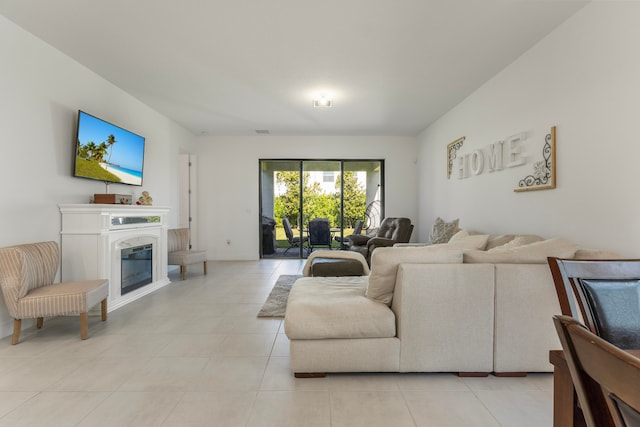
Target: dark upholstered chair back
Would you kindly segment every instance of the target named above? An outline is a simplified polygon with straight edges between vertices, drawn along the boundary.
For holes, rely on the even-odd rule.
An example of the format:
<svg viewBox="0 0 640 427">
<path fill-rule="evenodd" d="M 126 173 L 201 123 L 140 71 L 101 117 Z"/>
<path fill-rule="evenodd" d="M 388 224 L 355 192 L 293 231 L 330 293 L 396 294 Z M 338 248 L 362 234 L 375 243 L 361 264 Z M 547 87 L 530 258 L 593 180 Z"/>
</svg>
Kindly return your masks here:
<svg viewBox="0 0 640 427">
<path fill-rule="evenodd" d="M 287 217 L 283 218 L 282 217 L 282 222 L 283 226 L 287 239 L 290 243 L 292 243 L 294 238 L 292 229 L 289 221 Z"/>
<path fill-rule="evenodd" d="M 370 263 L 370 258 L 372 253 L 377 247 L 392 246 L 397 243 L 408 243 L 411 237 L 413 226 L 409 218 L 395 217 L 387 217 L 381 223 L 379 228 L 373 233 L 370 232 L 366 235 L 353 235 L 349 236 L 349 250 L 360 252 Z"/>
<path fill-rule="evenodd" d="M 285 249 L 285 253 L 292 248 L 300 248 L 308 239 L 306 236 L 302 238 L 299 236 L 294 236 L 292 228 L 288 219 L 288 218 L 284 217 L 286 218 L 282 218 L 282 222 L 289 245 L 289 247 Z"/>
<path fill-rule="evenodd" d="M 590 331 L 617 346 L 624 349 L 640 349 L 640 260 L 580 260 L 548 258 L 560 304 L 562 314 L 577 319 L 581 318 Z"/>
<path fill-rule="evenodd" d="M 376 237 L 381 237 L 393 240 L 399 243 L 406 243 L 409 241 L 413 228 L 410 218 L 390 218 L 390 217 L 383 220 L 376 234 Z"/>
<path fill-rule="evenodd" d="M 331 247 L 332 242 L 332 238 L 330 228 L 330 223 L 328 219 L 324 218 L 316 218 L 309 221 L 308 227 L 309 237 L 309 244 L 311 247 L 316 246 L 327 246 Z"/>
<path fill-rule="evenodd" d="M 603 280 L 577 279 L 587 302 L 589 310 L 593 315 L 597 335 L 623 349 L 640 349 L 640 280 Z"/>
</svg>

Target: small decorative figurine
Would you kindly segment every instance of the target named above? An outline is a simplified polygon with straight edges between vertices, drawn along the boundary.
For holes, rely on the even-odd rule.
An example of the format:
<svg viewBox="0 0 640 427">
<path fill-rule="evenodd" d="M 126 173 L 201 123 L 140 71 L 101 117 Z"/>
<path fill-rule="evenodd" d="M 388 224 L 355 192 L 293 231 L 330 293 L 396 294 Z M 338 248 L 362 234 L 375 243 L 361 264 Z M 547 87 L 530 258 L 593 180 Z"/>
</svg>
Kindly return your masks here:
<svg viewBox="0 0 640 427">
<path fill-rule="evenodd" d="M 149 195 L 148 191 L 143 191 L 141 196 L 136 203 L 138 205 L 152 205 L 153 200 L 151 196 Z"/>
</svg>

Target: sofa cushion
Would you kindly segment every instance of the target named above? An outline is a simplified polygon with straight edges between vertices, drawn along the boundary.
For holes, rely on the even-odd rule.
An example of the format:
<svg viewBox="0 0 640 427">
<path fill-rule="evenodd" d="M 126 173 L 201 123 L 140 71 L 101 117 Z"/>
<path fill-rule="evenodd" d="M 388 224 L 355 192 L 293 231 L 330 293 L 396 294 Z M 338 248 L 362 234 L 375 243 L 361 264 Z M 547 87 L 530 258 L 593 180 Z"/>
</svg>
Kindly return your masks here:
<svg viewBox="0 0 640 427">
<path fill-rule="evenodd" d="M 469 250 L 464 252 L 464 263 L 492 263 L 496 264 L 513 263 L 522 263 L 526 264 L 547 263 L 546 257 L 573 258 L 577 248 L 574 244 L 566 240 L 558 238 L 554 238 L 522 246 L 510 247 L 501 247 L 495 248 L 489 251 Z"/>
<path fill-rule="evenodd" d="M 614 251 L 591 249 L 579 248 L 575 254 L 574 259 L 583 260 L 596 260 L 619 259 L 624 258 L 618 253 Z"/>
<path fill-rule="evenodd" d="M 439 217 L 434 222 L 430 236 L 430 242 L 433 244 L 447 243 L 452 236 L 459 231 L 458 224 L 460 219 L 456 219 L 448 223 Z"/>
<path fill-rule="evenodd" d="M 448 242 L 455 242 L 453 241 L 461 240 L 471 235 L 477 235 L 481 234 L 474 231 L 464 230 L 465 229 L 460 229 L 452 236 L 451 236 Z"/>
<path fill-rule="evenodd" d="M 168 265 L 189 265 L 197 263 L 206 262 L 207 260 L 207 251 L 191 250 L 181 250 L 181 251 L 168 252 Z"/>
<path fill-rule="evenodd" d="M 523 246 L 529 245 L 533 243 L 538 242 L 545 240 L 543 237 L 537 235 L 531 234 L 526 234 L 524 235 L 517 235 L 510 241 L 501 246 L 490 249 L 493 250 L 498 250 Z"/>
<path fill-rule="evenodd" d="M 385 247 L 376 249 L 372 254 L 371 271 L 368 284 L 365 295 L 369 298 L 389 305 L 392 301 L 396 278 L 398 265 L 402 263 L 416 264 L 437 263 L 441 264 L 462 263 L 463 259 L 463 250 L 458 248 L 453 248 L 446 244 L 440 244 L 421 247 Z"/>
<path fill-rule="evenodd" d="M 31 318 L 47 316 L 55 316 L 72 314 L 85 313 L 94 306 L 106 298 L 109 292 L 109 280 L 101 279 L 96 280 L 90 280 L 74 282 L 65 282 L 39 287 L 30 291 L 26 296 L 18 301 L 18 314 L 20 318 Z"/>
<path fill-rule="evenodd" d="M 365 297 L 365 291 L 367 284 L 367 276 L 359 277 L 306 277 L 297 280 L 291 290 L 288 300 L 284 324 L 286 336 L 290 339 L 338 339 L 361 338 L 382 338 L 395 337 L 396 333 L 395 324 L 395 315 L 388 306 Z"/>
<path fill-rule="evenodd" d="M 357 260 L 349 259 L 328 258 L 318 257 L 311 262 L 311 276 L 317 277 L 320 276 L 330 277 L 349 276 L 360 276 L 364 275 L 363 265 Z"/>
<path fill-rule="evenodd" d="M 368 275 L 370 270 L 365 257 L 361 253 L 353 251 L 317 250 L 309 254 L 302 271 L 303 276 L 307 277 L 316 275 L 321 276 L 329 276 L 329 274 L 315 274 L 315 269 L 312 273 L 312 267 L 316 259 L 320 258 L 324 259 L 351 260 L 360 263 L 362 268 L 362 273 L 357 275 Z M 340 274 L 344 276 L 348 274 Z"/>
<path fill-rule="evenodd" d="M 488 241 L 489 235 L 485 234 L 470 234 L 470 232 L 466 230 L 461 230 L 451 237 L 451 238 L 447 244 L 449 247 L 453 247 L 463 249 L 475 249 L 484 250 L 486 246 Z"/>
<path fill-rule="evenodd" d="M 491 235 L 489 236 L 485 250 L 489 250 L 503 245 L 513 240 L 516 236 L 513 234 L 504 234 L 502 235 Z"/>
</svg>

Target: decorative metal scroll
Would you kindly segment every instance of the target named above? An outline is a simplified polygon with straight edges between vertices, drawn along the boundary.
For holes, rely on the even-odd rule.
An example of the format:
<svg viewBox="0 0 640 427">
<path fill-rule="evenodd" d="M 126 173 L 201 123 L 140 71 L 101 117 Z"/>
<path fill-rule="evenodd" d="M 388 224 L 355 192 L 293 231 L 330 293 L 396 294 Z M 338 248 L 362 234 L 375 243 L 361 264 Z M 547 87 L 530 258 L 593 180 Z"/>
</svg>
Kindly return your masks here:
<svg viewBox="0 0 640 427">
<path fill-rule="evenodd" d="M 533 163 L 534 172 L 519 181 L 518 186 L 514 191 L 518 192 L 539 190 L 552 189 L 556 187 L 556 156 L 555 152 L 556 140 L 556 127 L 553 126 L 550 133 L 545 136 L 545 143 L 542 152 L 544 160 Z"/>
<path fill-rule="evenodd" d="M 465 138 L 466 137 L 462 137 L 452 142 L 447 145 L 447 178 L 450 179 L 453 168 L 453 162 L 457 156 L 457 152 L 463 145 Z"/>
<path fill-rule="evenodd" d="M 381 222 L 381 205 L 379 200 L 374 200 L 367 205 L 365 212 L 365 223 L 363 228 L 369 232 L 374 229 L 379 227 Z"/>
</svg>

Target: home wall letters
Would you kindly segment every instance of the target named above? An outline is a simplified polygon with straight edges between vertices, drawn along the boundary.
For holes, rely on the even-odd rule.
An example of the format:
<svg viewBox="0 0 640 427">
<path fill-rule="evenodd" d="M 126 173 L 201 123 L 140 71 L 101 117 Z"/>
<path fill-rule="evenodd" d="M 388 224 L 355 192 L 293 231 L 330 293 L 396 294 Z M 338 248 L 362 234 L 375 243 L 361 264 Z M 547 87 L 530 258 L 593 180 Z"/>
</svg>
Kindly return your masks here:
<svg viewBox="0 0 640 427">
<path fill-rule="evenodd" d="M 522 165 L 526 163 L 526 158 L 523 154 L 521 144 L 526 138 L 526 133 L 523 132 L 509 137 L 503 140 L 490 144 L 484 148 L 475 150 L 471 153 L 460 155 L 455 159 L 455 169 L 458 179 L 462 179 L 467 178 L 473 175 L 479 175 L 487 170 L 491 172 Z"/>
<path fill-rule="evenodd" d="M 481 149 L 477 149 L 469 153 L 458 153 L 465 141 L 465 136 L 447 145 L 447 179 L 454 173 L 459 180 L 482 174 L 487 171 L 492 172 L 514 167 L 525 165 L 528 160 L 521 145 L 527 138 L 527 134 L 522 132 L 488 145 Z M 518 192 L 551 189 L 556 187 L 556 128 L 554 125 L 545 137 L 545 141 L 542 151 L 543 160 L 533 162 L 533 173 L 519 180 L 518 187 L 513 191 Z"/>
</svg>

